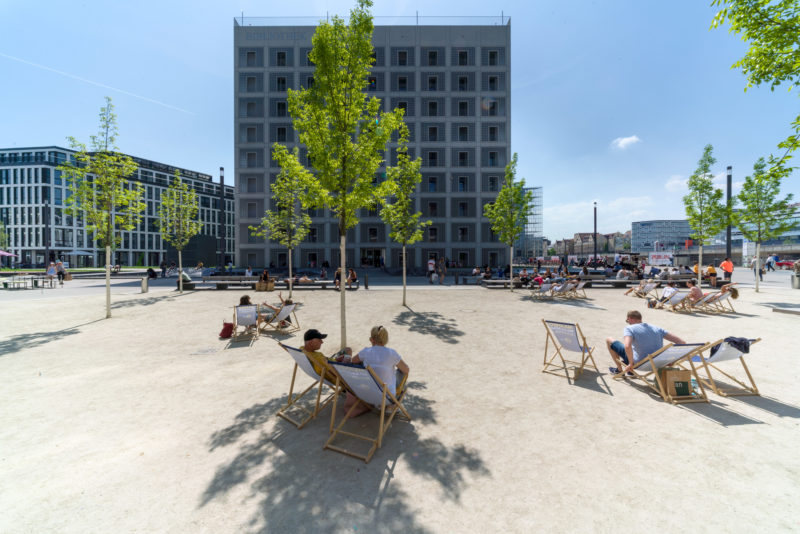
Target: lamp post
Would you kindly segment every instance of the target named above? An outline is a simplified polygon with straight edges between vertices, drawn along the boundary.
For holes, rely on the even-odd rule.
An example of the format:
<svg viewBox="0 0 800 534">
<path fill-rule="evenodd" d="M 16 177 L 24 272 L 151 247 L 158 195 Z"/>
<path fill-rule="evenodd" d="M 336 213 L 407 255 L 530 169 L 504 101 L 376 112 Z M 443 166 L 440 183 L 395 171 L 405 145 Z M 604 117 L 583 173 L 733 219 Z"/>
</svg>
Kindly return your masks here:
<svg viewBox="0 0 800 534">
<path fill-rule="evenodd" d="M 727 166 L 727 193 L 726 204 L 728 211 L 728 224 L 726 228 L 726 258 L 730 258 L 732 254 L 732 246 L 731 241 L 732 237 L 731 232 L 730 215 L 730 211 L 732 207 L 731 199 L 732 193 L 732 166 Z"/>
<path fill-rule="evenodd" d="M 219 226 L 220 248 L 220 255 L 219 266 L 224 269 L 225 263 L 225 258 L 226 238 L 225 233 L 226 229 L 225 212 L 224 174 L 224 167 L 220 167 L 220 183 L 219 206 Z"/>
<path fill-rule="evenodd" d="M 597 262 L 597 204 L 595 200 L 594 205 L 594 231 L 593 235 L 594 247 L 594 261 Z"/>
<path fill-rule="evenodd" d="M 44 207 L 44 211 L 43 215 L 45 228 L 44 238 L 45 252 L 45 268 L 47 268 L 49 264 L 50 244 L 50 234 L 49 221 L 50 217 L 49 198 L 49 193 L 47 198 L 45 198 Z M 42 191 L 49 191 L 49 188 L 47 188 Z"/>
</svg>

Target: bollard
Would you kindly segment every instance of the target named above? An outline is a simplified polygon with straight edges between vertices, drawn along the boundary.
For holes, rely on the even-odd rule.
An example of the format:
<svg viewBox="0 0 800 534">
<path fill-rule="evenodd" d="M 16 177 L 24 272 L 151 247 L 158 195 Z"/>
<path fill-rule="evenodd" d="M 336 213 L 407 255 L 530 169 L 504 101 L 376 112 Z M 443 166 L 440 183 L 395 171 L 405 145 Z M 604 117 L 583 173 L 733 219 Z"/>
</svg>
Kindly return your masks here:
<svg viewBox="0 0 800 534">
<path fill-rule="evenodd" d="M 148 277 L 143 277 L 141 281 L 141 293 L 147 293 L 149 289 L 149 285 Z"/>
<path fill-rule="evenodd" d="M 368 291 L 369 287 L 368 274 L 365 274 L 364 277 L 364 286 Z"/>
</svg>

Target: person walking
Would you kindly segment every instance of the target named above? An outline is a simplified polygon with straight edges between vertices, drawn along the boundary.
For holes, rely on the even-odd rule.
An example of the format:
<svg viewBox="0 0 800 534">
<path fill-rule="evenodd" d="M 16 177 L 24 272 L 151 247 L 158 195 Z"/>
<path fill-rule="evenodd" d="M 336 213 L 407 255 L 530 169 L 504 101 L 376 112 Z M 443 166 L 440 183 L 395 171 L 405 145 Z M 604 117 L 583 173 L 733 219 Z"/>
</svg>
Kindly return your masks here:
<svg viewBox="0 0 800 534">
<path fill-rule="evenodd" d="M 438 278 L 438 282 L 440 285 L 444 283 L 444 280 L 447 270 L 446 264 L 444 258 L 440 258 L 437 270 Z"/>
</svg>

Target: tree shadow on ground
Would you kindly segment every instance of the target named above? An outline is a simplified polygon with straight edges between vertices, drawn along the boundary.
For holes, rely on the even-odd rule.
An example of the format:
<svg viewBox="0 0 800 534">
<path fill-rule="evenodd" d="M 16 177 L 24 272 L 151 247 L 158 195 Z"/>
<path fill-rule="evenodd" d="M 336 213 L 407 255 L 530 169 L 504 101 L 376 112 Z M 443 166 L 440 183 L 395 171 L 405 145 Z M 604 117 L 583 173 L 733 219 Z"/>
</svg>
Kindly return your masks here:
<svg viewBox="0 0 800 534">
<path fill-rule="evenodd" d="M 523 295 L 519 297 L 521 301 L 528 301 L 538 303 L 542 303 L 550 305 L 565 305 L 582 308 L 591 309 L 604 310 L 607 308 L 595 305 L 591 298 L 536 298 L 529 295 Z"/>
<path fill-rule="evenodd" d="M 219 467 L 199 503 L 200 508 L 244 484 L 249 484 L 250 496 L 258 501 L 258 507 L 246 523 L 245 531 L 262 533 L 281 532 L 309 533 L 357 530 L 369 532 L 388 531 L 426 533 L 432 531 L 420 524 L 414 513 L 413 501 L 420 496 L 409 494 L 395 479 L 395 470 L 401 457 L 404 468 L 423 478 L 436 482 L 441 494 L 439 498 L 458 502 L 464 490 L 473 478 L 491 476 L 478 452 L 462 444 L 449 446 L 436 439 L 421 439 L 416 428 L 436 421 L 431 402 L 409 391 L 405 403 L 413 422 L 396 419 L 385 435 L 383 444 L 369 463 L 322 448 L 329 435 L 330 408 L 326 408 L 317 418 L 301 430 L 274 416 L 283 399 L 275 399 L 244 410 L 230 426 L 214 433 L 210 440 L 210 449 L 239 444 L 238 454 L 229 462 Z M 349 422 L 370 431 L 376 428 L 376 414 L 367 414 Z M 271 417 L 276 420 L 274 427 L 266 431 L 260 430 Z M 409 383 L 409 389 L 424 390 L 424 383 Z"/>
<path fill-rule="evenodd" d="M 156 296 L 141 298 L 132 298 L 122 301 L 112 302 L 111 307 L 113 309 L 118 309 L 129 308 L 139 306 L 150 306 L 162 302 L 170 302 L 178 298 L 187 296 L 191 293 L 184 292 L 183 294 L 178 293 L 160 296 Z"/>
<path fill-rule="evenodd" d="M 433 335 L 447 343 L 456 344 L 460 341 L 456 338 L 466 335 L 464 332 L 456 328 L 457 322 L 453 319 L 447 318 L 437 312 L 415 312 L 407 307 L 408 311 L 401 312 L 393 319 L 393 323 L 401 326 L 405 326 L 417 333 L 425 335 Z"/>
<path fill-rule="evenodd" d="M 72 335 L 81 334 L 80 327 L 99 322 L 105 319 L 98 319 L 93 321 L 88 322 L 56 331 L 29 333 L 16 335 L 0 341 L 0 357 L 14 353 L 24 349 L 32 349 L 46 344 L 52 342 L 58 341 Z"/>
</svg>

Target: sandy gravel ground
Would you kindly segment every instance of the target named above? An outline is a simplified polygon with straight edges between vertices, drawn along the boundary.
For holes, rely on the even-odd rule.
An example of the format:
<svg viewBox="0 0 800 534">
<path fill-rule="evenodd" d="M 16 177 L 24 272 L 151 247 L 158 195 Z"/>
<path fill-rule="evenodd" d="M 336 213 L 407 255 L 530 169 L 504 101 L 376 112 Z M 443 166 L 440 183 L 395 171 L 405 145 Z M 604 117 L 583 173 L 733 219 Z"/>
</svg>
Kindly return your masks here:
<svg viewBox="0 0 800 534">
<path fill-rule="evenodd" d="M 292 372 L 291 359 L 275 342 L 300 345 L 302 335 L 261 337 L 253 343 L 230 344 L 216 336 L 243 290 L 176 293 L 165 288 L 138 295 L 133 284 L 115 288 L 112 320 L 104 320 L 102 292 L 96 282 L 82 282 L 88 291 L 0 293 L 0 532 L 440 532 L 797 532 L 800 528 L 800 399 L 797 338 L 800 316 L 772 312 L 773 304 L 800 309 L 800 291 L 767 286 L 760 294 L 746 287 L 736 302 L 737 315 L 683 315 L 643 308 L 643 302 L 613 289 L 590 289 L 588 299 L 534 303 L 526 291 L 507 292 L 459 286 L 410 288 L 405 308 L 398 288 L 380 287 L 348 293 L 348 341 L 356 350 L 366 345 L 370 326 L 383 324 L 390 332 L 390 343 L 411 366 L 411 387 L 406 403 L 414 421 L 394 423 L 370 464 L 321 448 L 328 435 L 329 409 L 301 431 L 274 415 L 286 399 Z M 746 358 L 762 397 L 711 398 L 711 404 L 669 405 L 633 384 L 611 380 L 604 338 L 623 335 L 625 310 L 642 309 L 647 320 L 696 343 L 732 335 L 764 338 Z M 595 350 L 600 373 L 589 372 L 574 383 L 541 372 L 545 335 L 541 318 L 578 322 Z M 338 294 L 329 290 L 299 293 L 301 326 L 330 333 L 322 350 L 330 353 L 340 345 Z M 366 429 L 377 421 L 370 413 L 351 422 Z"/>
</svg>

